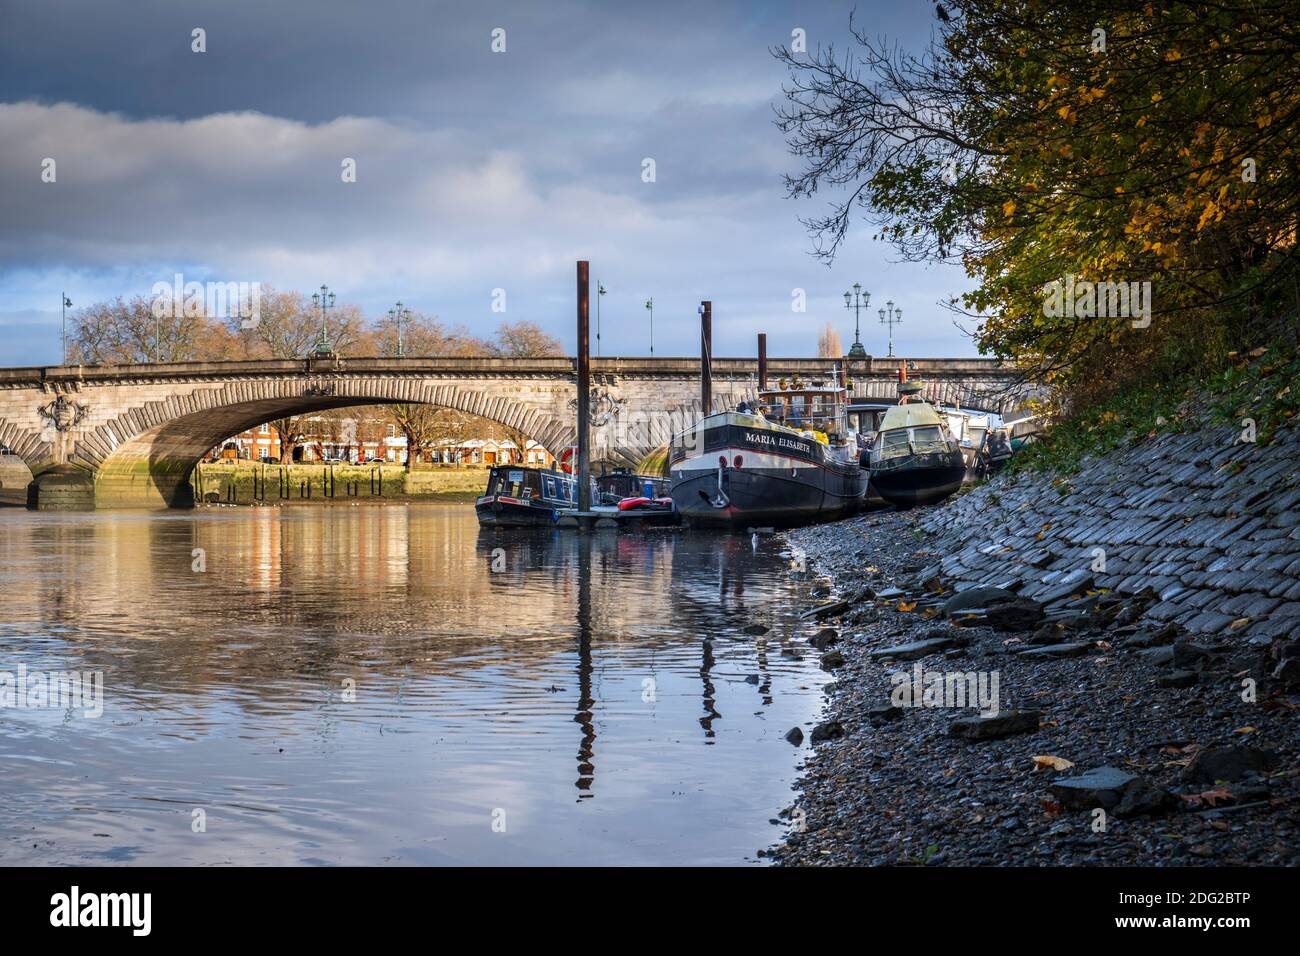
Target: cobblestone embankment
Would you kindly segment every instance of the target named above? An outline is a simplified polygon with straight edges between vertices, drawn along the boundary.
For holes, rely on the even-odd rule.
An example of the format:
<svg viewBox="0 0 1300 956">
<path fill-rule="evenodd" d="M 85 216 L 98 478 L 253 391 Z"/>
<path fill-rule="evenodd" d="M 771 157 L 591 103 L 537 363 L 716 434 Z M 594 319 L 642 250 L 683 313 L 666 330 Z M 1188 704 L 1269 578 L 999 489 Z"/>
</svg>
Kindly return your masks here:
<svg viewBox="0 0 1300 956">
<path fill-rule="evenodd" d="M 1153 437 L 1086 465 L 1067 478 L 1027 475 L 1000 478 L 944 505 L 906 512 L 882 511 L 789 534 L 796 570 L 810 579 L 813 599 L 803 634 L 837 678 L 828 688 L 827 714 L 813 729 L 799 799 L 784 815 L 790 831 L 771 855 L 785 864 L 1300 864 L 1300 434 L 1284 434 L 1268 447 L 1238 442 L 1236 431 L 1221 428 Z M 992 709 L 972 698 L 992 691 Z"/>
</svg>

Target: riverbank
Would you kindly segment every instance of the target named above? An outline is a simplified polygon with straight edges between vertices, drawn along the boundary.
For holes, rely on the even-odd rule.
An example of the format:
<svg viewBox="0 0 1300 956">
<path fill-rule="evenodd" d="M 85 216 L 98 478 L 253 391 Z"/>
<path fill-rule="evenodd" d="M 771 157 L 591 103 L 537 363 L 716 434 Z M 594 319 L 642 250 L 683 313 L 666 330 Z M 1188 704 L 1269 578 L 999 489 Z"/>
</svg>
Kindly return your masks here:
<svg viewBox="0 0 1300 956">
<path fill-rule="evenodd" d="M 209 462 L 198 465 L 191 480 L 195 490 L 195 501 L 200 504 L 272 506 L 287 505 L 399 501 L 471 502 L 481 495 L 486 485 L 488 470 L 484 468 L 421 468 L 408 472 L 399 464 L 328 465 L 299 463 L 288 467 L 274 464 Z"/>
<path fill-rule="evenodd" d="M 804 630 L 836 677 L 806 765 L 787 840 L 769 854 L 782 864 L 1149 865 L 1300 865 L 1300 513 L 1300 435 L 1281 431 L 1269 445 L 1241 443 L 1236 428 L 1208 427 L 1198 431 L 1156 436 L 1084 465 L 1067 479 L 1050 474 L 999 479 L 940 506 L 907 512 L 881 511 L 787 535 L 826 595 Z M 954 694 L 959 686 L 992 697 L 987 720 Z"/>
</svg>

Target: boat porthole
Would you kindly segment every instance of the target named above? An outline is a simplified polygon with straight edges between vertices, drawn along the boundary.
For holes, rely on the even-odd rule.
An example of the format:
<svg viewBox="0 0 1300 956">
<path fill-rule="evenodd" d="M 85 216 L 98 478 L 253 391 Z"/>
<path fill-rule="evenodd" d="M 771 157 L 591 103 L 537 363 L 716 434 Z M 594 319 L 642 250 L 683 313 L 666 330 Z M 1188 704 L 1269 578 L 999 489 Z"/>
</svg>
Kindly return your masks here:
<svg viewBox="0 0 1300 956">
<path fill-rule="evenodd" d="M 725 469 L 728 464 L 726 456 L 719 456 L 719 466 Z"/>
<path fill-rule="evenodd" d="M 733 463 L 735 468 L 740 469 L 743 464 L 743 456 L 737 454 L 734 458 Z"/>
</svg>

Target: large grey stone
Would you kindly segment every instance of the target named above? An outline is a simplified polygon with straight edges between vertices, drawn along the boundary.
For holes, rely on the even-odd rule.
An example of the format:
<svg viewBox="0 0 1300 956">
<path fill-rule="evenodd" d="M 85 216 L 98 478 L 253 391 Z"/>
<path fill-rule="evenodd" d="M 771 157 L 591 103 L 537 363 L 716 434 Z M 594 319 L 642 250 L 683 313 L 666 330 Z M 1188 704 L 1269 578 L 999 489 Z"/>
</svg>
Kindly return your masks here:
<svg viewBox="0 0 1300 956">
<path fill-rule="evenodd" d="M 957 636 L 926 639 L 888 647 L 875 649 L 868 652 L 868 657 L 876 659 L 891 659 L 903 661 L 918 659 L 959 645 L 960 641 Z"/>
<path fill-rule="evenodd" d="M 1076 776 L 1057 780 L 1049 788 L 1059 803 L 1073 809 L 1088 809 L 1100 806 L 1109 811 L 1117 806 L 1122 798 L 1124 789 L 1138 779 L 1137 775 L 1112 766 L 1103 766 Z"/>
<path fill-rule="evenodd" d="M 1270 750 L 1242 745 L 1233 745 L 1202 749 L 1184 771 L 1184 778 L 1190 782 L 1211 783 L 1221 780 L 1231 782 L 1239 780 L 1251 773 L 1263 773 L 1276 766 L 1278 759 L 1277 754 Z"/>
<path fill-rule="evenodd" d="M 965 611 L 986 609 L 990 605 L 1015 599 L 1015 593 L 1001 587 L 975 587 L 958 593 L 948 600 L 943 607 L 943 615 L 948 616 Z"/>
<path fill-rule="evenodd" d="M 1019 711 L 1011 710 L 994 716 L 984 717 L 965 717 L 954 720 L 949 729 L 950 734 L 967 740 L 978 741 L 998 739 L 1017 734 L 1037 731 L 1041 718 L 1041 712 L 1035 710 L 1027 711 Z"/>
</svg>

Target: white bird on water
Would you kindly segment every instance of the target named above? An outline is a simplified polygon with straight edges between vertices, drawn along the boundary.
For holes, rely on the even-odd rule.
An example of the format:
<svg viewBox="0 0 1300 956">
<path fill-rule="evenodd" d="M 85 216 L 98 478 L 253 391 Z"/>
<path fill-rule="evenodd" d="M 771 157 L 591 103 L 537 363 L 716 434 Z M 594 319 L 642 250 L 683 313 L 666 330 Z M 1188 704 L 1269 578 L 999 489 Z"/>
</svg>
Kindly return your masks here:
<svg viewBox="0 0 1300 956">
<path fill-rule="evenodd" d="M 758 550 L 759 542 L 759 536 L 757 532 L 753 532 L 751 541 L 753 550 L 756 552 Z"/>
</svg>

